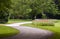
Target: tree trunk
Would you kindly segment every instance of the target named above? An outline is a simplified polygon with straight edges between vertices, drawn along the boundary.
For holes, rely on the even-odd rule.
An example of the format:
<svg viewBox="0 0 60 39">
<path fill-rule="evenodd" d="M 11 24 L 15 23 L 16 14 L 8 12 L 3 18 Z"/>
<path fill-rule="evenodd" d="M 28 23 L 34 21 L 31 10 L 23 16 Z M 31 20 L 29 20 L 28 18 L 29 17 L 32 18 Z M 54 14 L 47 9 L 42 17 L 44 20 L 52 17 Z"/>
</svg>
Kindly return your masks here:
<svg viewBox="0 0 60 39">
<path fill-rule="evenodd" d="M 36 19 L 36 15 L 35 14 L 34 19 Z"/>
<path fill-rule="evenodd" d="M 45 19 L 47 18 L 46 13 L 45 15 L 42 11 L 42 18 Z"/>
</svg>

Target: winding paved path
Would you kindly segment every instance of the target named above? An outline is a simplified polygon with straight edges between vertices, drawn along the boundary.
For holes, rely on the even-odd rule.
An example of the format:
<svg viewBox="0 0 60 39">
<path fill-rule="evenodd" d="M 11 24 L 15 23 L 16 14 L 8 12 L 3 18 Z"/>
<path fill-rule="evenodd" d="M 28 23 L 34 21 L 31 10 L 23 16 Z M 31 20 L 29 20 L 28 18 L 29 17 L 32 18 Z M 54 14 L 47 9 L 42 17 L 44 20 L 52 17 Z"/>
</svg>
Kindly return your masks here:
<svg viewBox="0 0 60 39">
<path fill-rule="evenodd" d="M 33 23 L 31 22 L 22 22 L 24 23 L 20 23 L 8 24 L 5 26 L 9 26 L 17 29 L 21 32 L 20 33 L 14 36 L 9 37 L 5 38 L 0 38 L 3 39 L 47 39 L 53 36 L 53 33 L 51 31 L 40 29 L 29 27 L 20 26 L 18 25 L 29 23 Z"/>
<path fill-rule="evenodd" d="M 27 22 L 23 22 L 17 23 L 10 24 L 6 24 L 6 26 L 19 26 L 23 24 L 32 23 L 31 21 Z"/>
</svg>

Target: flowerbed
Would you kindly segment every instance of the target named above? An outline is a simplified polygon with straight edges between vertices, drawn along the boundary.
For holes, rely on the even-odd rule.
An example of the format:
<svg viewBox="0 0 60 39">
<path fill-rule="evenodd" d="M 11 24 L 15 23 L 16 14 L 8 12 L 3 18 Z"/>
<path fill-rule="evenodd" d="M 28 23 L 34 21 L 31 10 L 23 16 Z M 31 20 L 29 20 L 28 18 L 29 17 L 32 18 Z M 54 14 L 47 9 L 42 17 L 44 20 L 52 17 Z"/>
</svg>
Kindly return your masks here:
<svg viewBox="0 0 60 39">
<path fill-rule="evenodd" d="M 36 26 L 54 26 L 54 24 L 56 20 L 44 19 L 40 19 L 42 20 L 34 20 L 32 24 L 34 24 Z"/>
</svg>

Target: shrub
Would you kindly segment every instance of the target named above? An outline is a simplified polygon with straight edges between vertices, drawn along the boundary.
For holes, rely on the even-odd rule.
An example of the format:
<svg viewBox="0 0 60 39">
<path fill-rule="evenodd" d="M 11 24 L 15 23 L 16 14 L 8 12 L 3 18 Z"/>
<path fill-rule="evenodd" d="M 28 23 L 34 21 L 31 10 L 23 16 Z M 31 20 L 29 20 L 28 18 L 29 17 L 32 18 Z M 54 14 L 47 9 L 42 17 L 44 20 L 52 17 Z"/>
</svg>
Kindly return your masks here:
<svg viewBox="0 0 60 39">
<path fill-rule="evenodd" d="M 42 19 L 38 20 L 34 20 L 32 24 L 36 25 L 37 26 L 54 26 L 54 24 L 56 21 L 57 20 L 45 19 Z"/>
<path fill-rule="evenodd" d="M 49 23 L 47 22 L 33 22 L 32 24 L 36 26 L 54 26 L 54 23 L 50 22 Z"/>
</svg>

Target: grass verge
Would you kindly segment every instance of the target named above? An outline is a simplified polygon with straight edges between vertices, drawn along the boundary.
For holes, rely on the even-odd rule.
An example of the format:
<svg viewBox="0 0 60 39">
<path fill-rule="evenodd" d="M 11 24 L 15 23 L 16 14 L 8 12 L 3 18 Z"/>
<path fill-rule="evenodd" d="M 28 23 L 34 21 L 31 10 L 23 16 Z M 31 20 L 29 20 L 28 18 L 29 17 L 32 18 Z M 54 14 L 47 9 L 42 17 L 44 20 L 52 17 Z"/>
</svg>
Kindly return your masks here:
<svg viewBox="0 0 60 39">
<path fill-rule="evenodd" d="M 29 19 L 10 19 L 8 22 L 8 24 L 14 23 L 21 22 L 32 21 Z"/>
<path fill-rule="evenodd" d="M 17 29 L 6 26 L 0 26 L 0 38 L 6 37 L 13 36 L 19 33 L 19 31 Z"/>
</svg>

